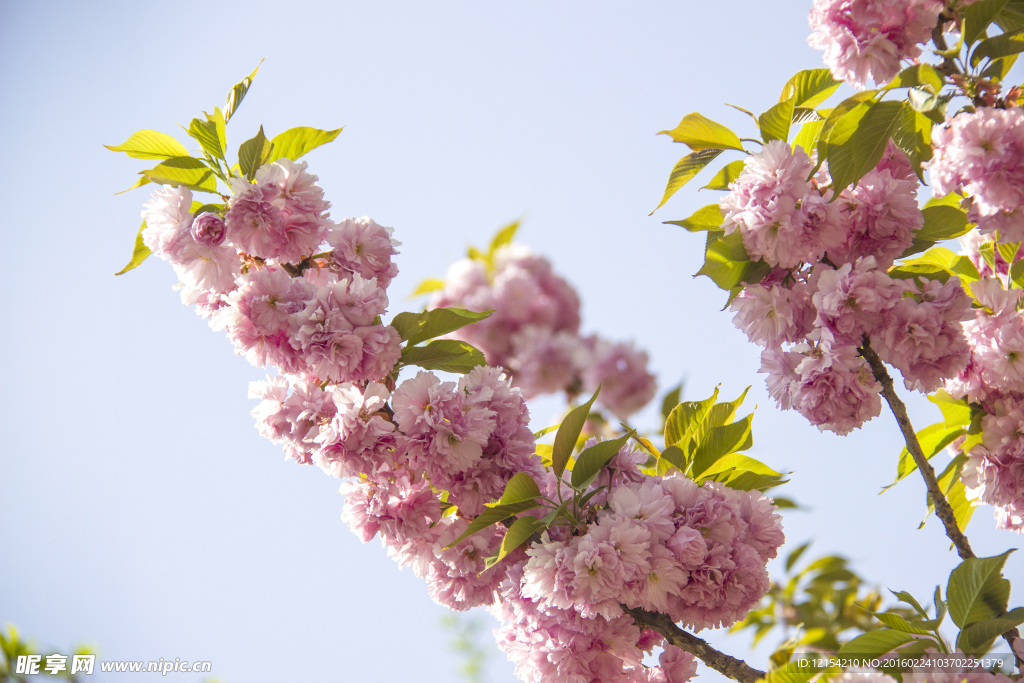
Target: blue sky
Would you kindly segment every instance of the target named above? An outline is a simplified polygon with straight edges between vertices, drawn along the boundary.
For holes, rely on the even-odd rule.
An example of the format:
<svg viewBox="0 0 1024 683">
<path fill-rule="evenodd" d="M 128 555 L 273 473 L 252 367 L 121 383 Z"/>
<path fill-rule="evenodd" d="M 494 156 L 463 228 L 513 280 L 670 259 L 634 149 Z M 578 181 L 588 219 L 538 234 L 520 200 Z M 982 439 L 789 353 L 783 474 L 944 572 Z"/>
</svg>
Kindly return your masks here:
<svg viewBox="0 0 1024 683">
<path fill-rule="evenodd" d="M 842 552 L 867 578 L 926 597 L 957 562 L 935 521 L 917 531 L 924 508 L 924 486 L 912 478 L 881 497 L 876 492 L 893 478 L 900 443 L 895 421 L 884 415 L 847 439 L 819 433 L 796 414 L 777 412 L 758 373 L 759 353 L 719 310 L 726 298 L 707 278 L 691 278 L 701 264 L 703 240 L 661 222 L 681 218 L 717 198 L 688 187 L 651 217 L 681 147 L 655 132 L 673 127 L 686 112 L 699 111 L 751 137 L 750 122 L 724 102 L 764 111 L 794 71 L 820 66 L 820 54 L 806 47 L 808 1 L 547 2 L 35 3 L 0 1 L 0 122 L 7 161 L 0 169 L 0 184 L 8 211 L 0 237 L 7 265 L 0 272 L 8 332 L 0 342 L 5 387 L 0 403 L 0 515 L 6 548 L 0 568 L 0 620 L 60 649 L 85 640 L 110 659 L 202 658 L 222 681 L 451 681 L 456 661 L 422 582 L 398 568 L 375 542 L 363 546 L 341 522 L 337 481 L 289 462 L 254 430 L 247 384 L 262 374 L 233 353 L 227 340 L 180 304 L 170 267 L 155 260 L 120 278 L 111 276 L 128 259 L 146 190 L 119 195 L 145 164 L 103 149 L 146 127 L 185 137 L 177 125 L 222 103 L 228 89 L 265 57 L 259 77 L 227 131 L 232 149 L 263 125 L 269 136 L 296 125 L 345 129 L 337 141 L 307 157 L 338 217 L 370 215 L 404 243 L 391 298 L 392 313 L 420 305 L 404 297 L 423 277 L 440 276 L 469 244 L 484 244 L 498 227 L 523 215 L 520 239 L 548 256 L 583 296 L 584 329 L 646 347 L 664 389 L 685 376 L 689 398 L 706 397 L 718 383 L 727 397 L 753 384 L 747 403 L 756 407 L 754 456 L 795 476 L 781 492 L 811 509 L 785 514 L 790 546 L 814 537 L 813 553 Z M 978 555 L 992 555 L 1019 544 L 1019 537 L 996 530 L 985 507 L 968 528 Z M 909 400 L 917 427 L 939 420 L 938 411 L 919 396 Z M 709 634 L 723 648 L 742 657 L 748 638 Z M 550 401 L 536 406 L 535 425 L 546 426 L 557 405 Z M 1010 557 L 1006 575 L 1024 579 L 1023 558 Z M 492 679 L 511 680 L 510 667 L 498 661 Z M 655 425 L 650 410 L 638 422 Z"/>
</svg>

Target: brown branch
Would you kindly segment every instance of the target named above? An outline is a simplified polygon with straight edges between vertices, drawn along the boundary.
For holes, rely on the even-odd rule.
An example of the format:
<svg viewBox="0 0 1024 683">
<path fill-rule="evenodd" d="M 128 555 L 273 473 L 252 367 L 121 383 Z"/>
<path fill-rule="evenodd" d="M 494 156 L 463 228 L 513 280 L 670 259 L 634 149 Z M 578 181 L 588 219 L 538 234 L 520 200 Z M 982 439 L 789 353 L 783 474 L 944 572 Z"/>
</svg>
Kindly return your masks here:
<svg viewBox="0 0 1024 683">
<path fill-rule="evenodd" d="M 924 455 L 906 410 L 906 406 L 896 394 L 893 381 L 876 352 L 870 347 L 869 340 L 866 335 L 859 350 L 871 368 L 874 377 L 882 386 L 881 394 L 886 400 L 898 423 L 904 437 L 907 448 L 922 475 L 937 515 L 944 525 L 946 534 L 955 546 L 960 557 L 965 560 L 975 557 L 967 538 L 960 529 L 956 521 L 954 512 L 944 495 L 937 481 L 934 470 Z"/>
<path fill-rule="evenodd" d="M 674 623 L 668 615 L 636 608 L 630 609 L 623 605 L 623 610 L 630 615 L 640 629 L 651 629 L 664 636 L 669 643 L 694 655 L 711 668 L 728 677 L 741 683 L 755 683 L 766 676 L 765 672 L 754 669 L 743 661 L 725 654 L 712 647 L 705 641 L 682 629 Z"/>
<path fill-rule="evenodd" d="M 954 514 L 937 481 L 934 470 L 924 455 L 911 423 L 904 404 L 895 393 L 894 384 L 879 356 L 869 345 L 869 340 L 866 335 L 859 350 L 871 368 L 875 378 L 882 386 L 881 393 L 889 405 L 901 429 L 908 449 L 923 477 L 937 515 L 944 524 L 946 534 L 954 544 L 961 558 L 965 560 L 976 557 L 965 534 L 960 530 Z M 1019 630 L 1015 628 L 1001 635 L 1011 647 L 1017 662 L 1018 670 L 1024 672 L 1024 662 L 1013 649 L 1013 641 L 1019 637 Z"/>
</svg>

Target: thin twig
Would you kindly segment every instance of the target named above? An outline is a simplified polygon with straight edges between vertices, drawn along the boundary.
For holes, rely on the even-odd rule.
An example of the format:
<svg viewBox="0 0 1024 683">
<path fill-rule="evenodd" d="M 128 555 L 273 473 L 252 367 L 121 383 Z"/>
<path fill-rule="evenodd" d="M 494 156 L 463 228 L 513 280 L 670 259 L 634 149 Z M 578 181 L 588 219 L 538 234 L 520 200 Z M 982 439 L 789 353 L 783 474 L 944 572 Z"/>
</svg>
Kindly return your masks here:
<svg viewBox="0 0 1024 683">
<path fill-rule="evenodd" d="M 870 347 L 869 340 L 866 335 L 859 350 L 871 368 L 874 377 L 882 386 L 881 394 L 886 400 L 898 423 L 904 437 L 907 448 L 923 477 L 937 515 L 944 525 L 946 534 L 955 546 L 960 557 L 965 560 L 975 557 L 968 540 L 957 524 L 954 512 L 944 495 L 937 481 L 934 470 L 924 455 L 907 413 L 906 406 L 896 394 L 893 381 L 876 352 Z"/>
<path fill-rule="evenodd" d="M 629 609 L 623 605 L 622 608 L 632 617 L 639 628 L 653 630 L 664 636 L 669 643 L 694 655 L 711 668 L 728 677 L 741 683 L 755 683 L 766 676 L 765 672 L 754 669 L 743 661 L 725 654 L 712 647 L 705 641 L 682 629 L 674 623 L 668 615 L 639 609 Z"/>
</svg>

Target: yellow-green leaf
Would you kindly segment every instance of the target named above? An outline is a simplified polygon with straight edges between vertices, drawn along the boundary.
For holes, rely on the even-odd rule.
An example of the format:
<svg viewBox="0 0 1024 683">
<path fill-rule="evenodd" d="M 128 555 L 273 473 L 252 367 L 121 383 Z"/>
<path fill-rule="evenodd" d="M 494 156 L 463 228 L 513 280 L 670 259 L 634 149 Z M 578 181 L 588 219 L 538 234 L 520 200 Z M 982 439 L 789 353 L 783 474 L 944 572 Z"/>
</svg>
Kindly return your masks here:
<svg viewBox="0 0 1024 683">
<path fill-rule="evenodd" d="M 114 146 L 105 145 L 106 148 L 116 152 L 125 152 L 130 158 L 149 159 L 168 159 L 176 157 L 189 157 L 189 152 L 181 143 L 171 136 L 157 131 L 145 129 L 136 132 L 126 141 L 120 145 Z"/>
<path fill-rule="evenodd" d="M 143 171 L 143 175 L 154 183 L 187 187 L 193 190 L 215 193 L 217 188 L 216 177 L 211 169 L 200 160 L 192 157 L 185 156 L 171 158 L 151 169 Z"/>
<path fill-rule="evenodd" d="M 722 153 L 723 149 L 705 149 L 688 154 L 678 161 L 671 172 L 664 194 L 659 204 L 652 213 L 665 204 L 671 196 L 692 179 L 698 173 Z"/>
<path fill-rule="evenodd" d="M 737 135 L 731 130 L 725 126 L 694 112 L 686 115 L 675 129 L 660 131 L 659 134 L 669 135 L 674 141 L 685 144 L 695 151 L 711 149 L 733 149 L 743 151 L 742 143 Z"/>
<path fill-rule="evenodd" d="M 146 223 L 144 220 L 137 234 L 131 259 L 126 266 L 114 274 L 121 275 L 137 267 L 150 255 L 151 251 L 144 243 L 142 233 L 147 227 Z"/>
<path fill-rule="evenodd" d="M 271 141 L 272 149 L 265 163 L 269 163 L 281 158 L 296 160 L 310 151 L 337 138 L 343 128 L 328 131 L 309 127 L 295 127 L 275 136 Z"/>
</svg>

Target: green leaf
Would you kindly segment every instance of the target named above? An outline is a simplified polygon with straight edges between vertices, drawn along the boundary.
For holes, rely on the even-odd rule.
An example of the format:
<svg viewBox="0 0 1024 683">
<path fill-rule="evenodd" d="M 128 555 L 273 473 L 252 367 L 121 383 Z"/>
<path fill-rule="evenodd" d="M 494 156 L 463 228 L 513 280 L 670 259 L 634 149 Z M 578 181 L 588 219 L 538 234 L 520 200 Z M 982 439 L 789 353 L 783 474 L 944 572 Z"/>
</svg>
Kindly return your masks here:
<svg viewBox="0 0 1024 683">
<path fill-rule="evenodd" d="M 772 270 L 764 261 L 750 261 L 743 245 L 739 230 L 729 235 L 709 232 L 708 243 L 705 254 L 705 262 L 695 276 L 706 275 L 722 289 L 730 290 L 744 283 L 758 283 Z"/>
<path fill-rule="evenodd" d="M 930 631 L 916 627 L 908 622 L 902 617 L 896 614 L 890 613 L 881 613 L 871 612 L 877 619 L 894 630 L 901 631 L 906 633 L 922 635 L 928 635 Z"/>
<path fill-rule="evenodd" d="M 117 152 L 125 152 L 130 158 L 149 159 L 168 159 L 178 157 L 189 157 L 189 151 L 173 137 L 157 131 L 145 129 L 133 133 L 130 138 L 120 145 L 114 146 L 104 145 L 107 149 Z"/>
<path fill-rule="evenodd" d="M 263 62 L 262 58 L 260 63 L 252 73 L 234 86 L 227 96 L 224 111 L 224 117 L 225 123 L 228 122 L 241 103 L 258 71 Z"/>
<path fill-rule="evenodd" d="M 804 552 L 808 549 L 811 544 L 811 540 L 797 547 L 789 553 L 785 562 L 785 571 L 788 573 L 797 562 Z"/>
<path fill-rule="evenodd" d="M 737 135 L 727 127 L 709 119 L 698 113 L 694 112 L 686 115 L 675 129 L 661 131 L 657 134 L 667 134 L 676 142 L 684 143 L 695 151 L 733 149 L 743 151 L 742 143 Z"/>
<path fill-rule="evenodd" d="M 800 124 L 812 121 L 824 121 L 824 117 L 818 113 L 815 109 L 804 107 L 794 107 L 792 118 L 792 123 Z"/>
<path fill-rule="evenodd" d="M 215 108 L 213 116 L 205 112 L 206 122 L 198 118 L 193 118 L 188 129 L 188 134 L 199 142 L 203 150 L 212 157 L 226 160 L 226 147 L 225 124 L 223 114 L 219 108 Z"/>
<path fill-rule="evenodd" d="M 540 520 L 531 516 L 524 516 L 515 520 L 506 532 L 498 552 L 495 556 L 486 558 L 484 569 L 488 569 L 498 563 L 511 552 L 523 544 L 539 529 L 545 528 L 545 524 Z"/>
<path fill-rule="evenodd" d="M 485 508 L 481 514 L 474 518 L 462 535 L 457 539 L 444 548 L 451 548 L 466 538 L 493 525 L 501 522 L 509 517 L 540 506 L 535 501 L 524 501 L 522 502 Z"/>
<path fill-rule="evenodd" d="M 842 83 L 834 79 L 828 69 L 818 68 L 799 72 L 789 79 L 783 89 L 779 99 L 779 103 L 792 99 L 796 107 L 816 107 L 831 95 Z"/>
<path fill-rule="evenodd" d="M 1012 549 L 1000 555 L 986 558 L 972 558 L 965 560 L 951 572 L 946 591 L 947 604 L 950 616 L 956 625 L 962 628 L 970 624 L 999 617 L 1006 611 L 1010 590 L 1010 582 L 1002 577 L 1001 571 Z"/>
<path fill-rule="evenodd" d="M 794 111 L 794 101 L 792 98 L 777 103 L 757 118 L 761 131 L 762 139 L 766 142 L 773 140 L 787 141 Z"/>
<path fill-rule="evenodd" d="M 924 208 L 922 212 L 924 219 L 924 223 L 921 229 L 915 234 L 915 238 L 935 242 L 956 238 L 968 232 L 970 228 L 966 213 L 958 207 L 939 205 Z"/>
<path fill-rule="evenodd" d="M 861 118 L 873 104 L 872 99 L 878 95 L 879 90 L 866 90 L 858 93 L 844 100 L 831 110 L 826 117 L 818 136 L 817 148 L 818 152 L 817 157 L 819 167 L 824 161 L 827 153 L 829 137 L 838 122 L 845 119 L 849 114 L 854 113 L 857 117 Z M 810 155 L 810 149 L 806 150 Z"/>
<path fill-rule="evenodd" d="M 559 425 L 554 425 L 542 429 L 538 431 L 534 432 L 534 436 L 539 439 L 549 433 L 556 431 L 559 427 Z"/>
<path fill-rule="evenodd" d="M 186 156 L 170 158 L 151 169 L 142 172 L 144 176 L 154 183 L 177 186 L 183 186 L 196 191 L 215 193 L 217 188 L 216 183 L 216 178 L 212 170 L 201 160 Z"/>
<path fill-rule="evenodd" d="M 699 429 L 695 431 L 695 437 L 699 439 L 704 439 L 703 433 L 712 428 L 733 422 L 738 408 L 744 400 L 751 387 L 747 386 L 738 398 L 730 402 L 714 404 L 701 424 Z"/>
<path fill-rule="evenodd" d="M 734 452 L 725 455 L 717 460 L 702 473 L 703 477 L 708 477 L 733 470 L 740 472 L 744 471 L 771 477 L 781 477 L 781 474 L 763 463 L 744 454 Z M 699 478 L 695 476 L 695 480 Z"/>
<path fill-rule="evenodd" d="M 571 410 L 562 421 L 556 434 L 552 455 L 552 468 L 556 477 L 561 478 L 589 414 L 590 410 L 600 391 L 600 386 L 586 403 Z"/>
<path fill-rule="evenodd" d="M 792 147 L 794 150 L 798 147 L 809 153 L 817 147 L 820 135 L 823 129 L 825 123 L 824 119 L 816 121 L 808 121 L 801 125 L 793 140 Z"/>
<path fill-rule="evenodd" d="M 924 277 L 930 279 L 936 279 L 946 282 L 950 276 L 958 276 L 962 282 L 972 282 L 980 278 L 977 270 L 973 264 L 967 257 L 958 255 L 949 250 L 942 247 L 936 247 L 929 250 L 921 257 L 900 263 L 893 267 L 888 273 L 891 277 L 900 278 Z"/>
<path fill-rule="evenodd" d="M 943 421 L 926 427 L 917 432 L 917 437 L 923 453 L 926 459 L 930 459 L 966 431 L 961 425 L 949 427 Z M 918 469 L 917 465 L 906 447 L 901 452 L 897 469 L 897 474 L 894 485 Z"/>
<path fill-rule="evenodd" d="M 541 493 L 538 486 L 532 477 L 528 474 L 524 472 L 518 472 L 509 480 L 498 503 L 503 505 L 505 504 L 516 503 L 535 499 L 540 497 Z"/>
<path fill-rule="evenodd" d="M 927 617 L 927 612 L 920 604 L 913 595 L 905 591 L 890 591 L 899 600 L 913 606 L 916 612 L 923 617 Z"/>
<path fill-rule="evenodd" d="M 511 243 L 517 230 L 520 225 L 520 221 L 516 221 L 507 225 L 497 232 L 492 240 L 488 250 L 488 260 L 492 260 L 496 251 L 503 246 Z"/>
<path fill-rule="evenodd" d="M 712 204 L 703 207 L 687 218 L 677 221 L 667 221 L 666 224 L 671 224 L 680 226 L 691 232 L 707 231 L 717 229 L 720 227 L 724 219 L 718 204 Z"/>
<path fill-rule="evenodd" d="M 970 61 L 973 67 L 977 67 L 984 58 L 994 59 L 1018 54 L 1024 50 L 1024 34 L 1018 33 L 1003 33 L 991 38 L 983 40 L 972 52 Z"/>
<path fill-rule="evenodd" d="M 962 629 L 956 641 L 956 648 L 968 655 L 979 657 L 989 652 L 996 638 L 1018 626 L 1024 622 L 1024 607 L 1018 607 L 997 618 L 987 619 L 971 623 Z"/>
<path fill-rule="evenodd" d="M 652 213 L 665 204 L 668 200 L 673 195 L 707 165 L 722 153 L 723 149 L 705 149 L 688 154 L 677 162 L 670 175 L 663 197 L 658 205 Z"/>
<path fill-rule="evenodd" d="M 708 184 L 700 189 L 723 190 L 728 190 L 730 184 L 738 178 L 745 166 L 744 160 L 738 160 L 729 163 L 721 169 L 719 171 Z"/>
<path fill-rule="evenodd" d="M 130 187 L 123 191 L 115 193 L 115 195 L 122 194 L 147 184 L 151 183 L 148 177 L 142 176 Z"/>
<path fill-rule="evenodd" d="M 963 9 L 962 13 L 964 21 L 963 39 L 967 45 L 972 45 L 985 31 L 989 25 L 1002 10 L 1007 3 L 1007 0 L 980 0 Z"/>
<path fill-rule="evenodd" d="M 585 490 L 631 437 L 634 433 L 629 433 L 617 439 L 599 442 L 595 445 L 585 449 L 580 453 L 572 470 L 571 483 L 572 487 L 578 491 Z"/>
<path fill-rule="evenodd" d="M 924 114 L 909 107 L 904 107 L 897 129 L 892 133 L 891 138 L 896 146 L 906 154 L 919 179 L 923 180 L 923 171 L 922 164 L 932 158 L 931 136 L 932 120 Z"/>
<path fill-rule="evenodd" d="M 788 498 L 778 497 L 773 497 L 774 505 L 779 509 L 803 509 L 794 501 Z"/>
<path fill-rule="evenodd" d="M 391 324 L 399 333 L 408 346 L 413 346 L 423 341 L 444 335 L 489 317 L 494 310 L 478 312 L 457 308 L 438 308 L 418 313 L 412 313 L 406 312 L 396 315 Z"/>
<path fill-rule="evenodd" d="M 895 77 L 885 86 L 885 90 L 904 87 L 923 87 L 930 88 L 933 93 L 938 93 L 944 85 L 944 79 L 931 64 L 923 63 L 913 65 L 905 69 Z"/>
<path fill-rule="evenodd" d="M 406 346 L 402 351 L 400 361 L 401 365 L 415 365 L 428 370 L 436 370 L 462 374 L 467 373 L 477 366 L 487 365 L 482 351 L 463 341 L 446 339 L 435 340 L 424 346 Z"/>
<path fill-rule="evenodd" d="M 126 266 L 119 271 L 114 275 L 121 275 L 137 267 L 151 254 L 151 250 L 144 244 L 142 233 L 147 227 L 146 223 L 144 220 L 136 236 L 134 247 L 131 259 Z"/>
<path fill-rule="evenodd" d="M 1015 32 L 1024 29 L 1024 3 L 1019 0 L 1013 0 L 1005 5 L 1001 12 L 997 15 L 994 21 L 1004 32 Z"/>
<path fill-rule="evenodd" d="M 702 401 L 688 401 L 680 403 L 672 410 L 666 422 L 664 433 L 664 438 L 666 446 L 676 445 L 686 437 L 694 427 L 702 422 L 715 403 L 719 394 L 719 389 L 716 387 L 711 397 Z M 664 457 L 665 450 L 661 455 Z"/>
<path fill-rule="evenodd" d="M 687 457 L 684 451 L 675 445 L 670 445 L 660 453 L 660 459 L 665 461 L 678 468 L 681 472 L 685 472 L 688 467 L 687 461 Z"/>
<path fill-rule="evenodd" d="M 875 658 L 888 653 L 899 647 L 915 639 L 913 635 L 901 631 L 888 629 L 882 629 L 865 633 L 855 638 L 841 647 L 838 653 L 838 657 L 847 657 L 854 656 Z"/>
<path fill-rule="evenodd" d="M 832 177 L 835 196 L 848 186 L 856 184 L 862 176 L 873 168 L 881 159 L 889 140 L 898 129 L 903 115 L 904 103 L 891 101 L 885 101 L 876 103 L 864 102 L 835 123 L 829 134 L 826 145 L 829 172 Z"/>
<path fill-rule="evenodd" d="M 752 445 L 751 424 L 753 413 L 734 423 L 713 428 L 699 444 L 694 454 L 691 469 L 690 476 L 695 479 L 709 468 L 725 455 L 748 449 Z"/>
<path fill-rule="evenodd" d="M 943 389 L 939 389 L 933 394 L 926 397 L 929 401 L 938 406 L 943 416 L 946 427 L 953 427 L 967 425 L 971 422 L 971 409 L 966 400 L 967 399 L 955 399 Z"/>
<path fill-rule="evenodd" d="M 242 143 L 238 150 L 239 167 L 243 174 L 251 181 L 260 167 L 265 164 L 272 153 L 272 144 L 267 139 L 261 125 L 259 131 L 253 138 Z"/>
<path fill-rule="evenodd" d="M 672 410 L 679 403 L 682 394 L 683 384 L 681 383 L 670 390 L 666 394 L 662 402 L 661 413 L 663 421 L 668 419 L 668 417 Z"/>
<path fill-rule="evenodd" d="M 999 82 L 1004 80 L 1019 57 L 1018 53 L 995 59 L 982 72 L 980 77 L 990 79 Z"/>
<path fill-rule="evenodd" d="M 296 160 L 312 150 L 322 145 L 333 141 L 341 133 L 342 128 L 328 131 L 309 127 L 295 127 L 275 136 L 271 141 L 272 149 L 265 163 L 269 163 L 281 158 Z"/>
<path fill-rule="evenodd" d="M 444 288 L 445 282 L 444 280 L 433 278 L 423 279 L 410 296 L 411 297 L 418 296 L 427 293 L 439 290 Z"/>
</svg>

